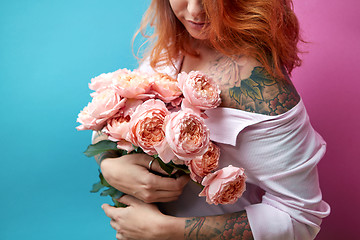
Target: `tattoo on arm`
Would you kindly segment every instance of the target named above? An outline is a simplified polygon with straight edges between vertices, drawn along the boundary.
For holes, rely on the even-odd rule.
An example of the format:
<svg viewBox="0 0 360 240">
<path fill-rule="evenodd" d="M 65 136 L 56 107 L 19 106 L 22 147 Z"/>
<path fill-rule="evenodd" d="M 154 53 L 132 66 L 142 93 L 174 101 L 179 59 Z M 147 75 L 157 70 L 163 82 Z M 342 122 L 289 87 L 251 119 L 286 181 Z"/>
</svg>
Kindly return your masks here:
<svg viewBox="0 0 360 240">
<path fill-rule="evenodd" d="M 240 109 L 246 111 L 268 115 L 276 115 L 284 113 L 294 107 L 299 102 L 300 98 L 289 78 L 284 80 L 276 79 L 268 74 L 264 67 L 257 66 L 253 67 L 238 64 L 241 59 L 233 59 L 223 56 L 214 61 L 210 72 L 213 78 L 217 80 L 221 88 L 222 106 Z M 245 75 L 249 77 L 244 77 Z"/>
<path fill-rule="evenodd" d="M 249 240 L 253 239 L 253 237 L 247 217 L 246 211 L 243 211 L 224 215 L 204 217 L 196 217 L 186 220 L 185 227 L 185 240 L 207 240 L 211 239 L 232 240 Z"/>
<path fill-rule="evenodd" d="M 229 98 L 238 105 L 248 111 L 268 115 L 276 115 L 284 113 L 294 107 L 300 98 L 291 82 L 272 78 L 262 67 L 255 67 L 252 71 L 251 76 L 241 81 L 240 87 L 235 86 L 228 89 Z"/>
</svg>

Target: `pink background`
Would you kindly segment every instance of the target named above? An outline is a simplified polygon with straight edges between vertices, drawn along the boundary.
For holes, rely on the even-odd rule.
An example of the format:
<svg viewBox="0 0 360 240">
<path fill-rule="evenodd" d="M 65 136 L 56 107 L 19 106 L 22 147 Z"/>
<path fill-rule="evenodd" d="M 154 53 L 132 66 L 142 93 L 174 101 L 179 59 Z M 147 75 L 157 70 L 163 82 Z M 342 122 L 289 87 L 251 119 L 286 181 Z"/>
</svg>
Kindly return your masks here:
<svg viewBox="0 0 360 240">
<path fill-rule="evenodd" d="M 299 17 L 304 39 L 312 43 L 303 45 L 302 49 L 308 51 L 303 56 L 303 66 L 295 70 L 293 74 L 293 80 L 305 103 L 313 126 L 324 138 L 328 144 L 327 153 L 319 165 L 320 182 L 322 187 L 323 197 L 332 207 L 331 215 L 323 221 L 322 229 L 316 239 L 325 240 L 359 239 L 360 227 L 360 173 L 360 147 L 359 143 L 360 127 L 360 80 L 358 76 L 360 76 L 360 0 L 354 0 L 342 1 L 338 0 L 294 0 L 295 11 Z"/>
</svg>

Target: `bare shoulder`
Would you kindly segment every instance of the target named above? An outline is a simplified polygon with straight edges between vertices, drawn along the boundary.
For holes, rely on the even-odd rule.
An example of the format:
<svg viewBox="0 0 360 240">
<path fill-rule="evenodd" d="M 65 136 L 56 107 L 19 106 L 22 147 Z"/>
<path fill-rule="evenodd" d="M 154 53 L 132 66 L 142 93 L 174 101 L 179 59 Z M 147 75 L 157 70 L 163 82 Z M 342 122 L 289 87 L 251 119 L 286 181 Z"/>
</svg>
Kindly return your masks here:
<svg viewBox="0 0 360 240">
<path fill-rule="evenodd" d="M 288 111 L 292 108 L 299 102 L 300 98 L 290 79 L 283 80 L 274 78 L 254 59 L 247 57 L 240 57 L 235 59 L 224 56 L 219 56 L 211 62 L 211 67 L 209 67 L 209 73 L 218 83 L 221 89 L 222 105 L 220 106 L 240 109 L 245 111 L 268 115 L 278 115 Z"/>
</svg>

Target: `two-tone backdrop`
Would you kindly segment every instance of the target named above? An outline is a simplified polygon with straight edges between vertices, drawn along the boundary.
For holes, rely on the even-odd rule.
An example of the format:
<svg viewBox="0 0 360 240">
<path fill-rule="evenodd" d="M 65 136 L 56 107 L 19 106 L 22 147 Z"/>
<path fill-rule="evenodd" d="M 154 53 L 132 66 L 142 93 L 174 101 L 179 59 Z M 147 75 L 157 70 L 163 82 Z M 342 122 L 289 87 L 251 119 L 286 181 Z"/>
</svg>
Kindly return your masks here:
<svg viewBox="0 0 360 240">
<path fill-rule="evenodd" d="M 121 68 L 136 68 L 137 62 L 131 52 L 131 39 L 150 0 L 121 1 L 117 0 L 72 0 L 0 1 L 0 105 L 1 113 L 0 150 L 0 240 L 32 239 L 37 240 L 90 239 L 115 239 L 115 234 L 101 208 L 101 204 L 109 200 L 89 192 L 92 183 L 97 181 L 97 164 L 82 154 L 90 140 L 90 132 L 76 132 L 76 116 L 90 99 L 87 85 L 92 77 Z M 360 108 L 359 89 L 360 22 L 358 18 L 359 4 L 357 0 L 349 0 L 345 2 L 321 0 L 295 0 L 295 8 L 300 20 L 304 37 L 310 43 L 302 48 L 309 52 L 303 55 L 304 65 L 294 72 L 293 79 L 307 107 L 312 123 L 329 144 L 327 154 L 319 165 L 319 169 L 324 198 L 332 207 L 332 214 L 323 222 L 323 229 L 317 239 L 354 239 L 357 235 L 360 195 L 358 174 L 360 155 L 359 147 L 360 120 L 358 112 Z"/>
</svg>

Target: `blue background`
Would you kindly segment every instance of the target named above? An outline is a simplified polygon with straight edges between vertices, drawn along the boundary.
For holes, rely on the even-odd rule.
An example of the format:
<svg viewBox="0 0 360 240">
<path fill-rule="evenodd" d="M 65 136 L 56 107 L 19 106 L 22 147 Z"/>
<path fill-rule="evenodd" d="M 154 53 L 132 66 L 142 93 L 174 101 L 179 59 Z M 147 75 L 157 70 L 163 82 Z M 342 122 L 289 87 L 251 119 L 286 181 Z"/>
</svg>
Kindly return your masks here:
<svg viewBox="0 0 360 240">
<path fill-rule="evenodd" d="M 1 149 L 0 236 L 0 240 L 27 239 L 115 239 L 115 231 L 109 226 L 109 220 L 100 208 L 101 204 L 112 200 L 89 192 L 92 184 L 98 180 L 98 169 L 94 160 L 85 157 L 82 153 L 90 141 L 91 131 L 76 131 L 76 119 L 79 112 L 90 100 L 88 85 L 92 77 L 121 68 L 137 68 L 137 61 L 132 54 L 131 40 L 150 1 L 146 0 L 134 0 L 130 1 L 110 0 L 103 1 L 97 0 L 24 0 L 10 1 L 0 0 L 0 82 L 1 132 L 0 145 Z"/>
</svg>

